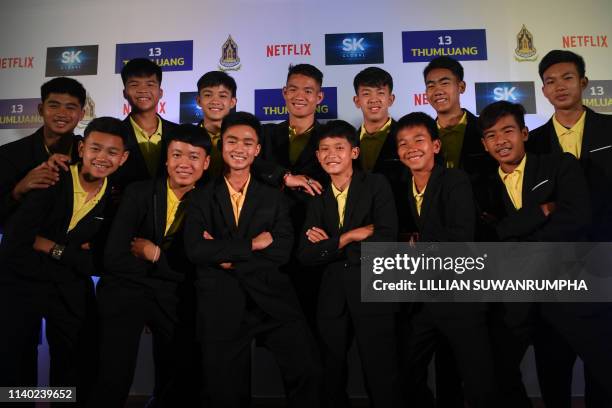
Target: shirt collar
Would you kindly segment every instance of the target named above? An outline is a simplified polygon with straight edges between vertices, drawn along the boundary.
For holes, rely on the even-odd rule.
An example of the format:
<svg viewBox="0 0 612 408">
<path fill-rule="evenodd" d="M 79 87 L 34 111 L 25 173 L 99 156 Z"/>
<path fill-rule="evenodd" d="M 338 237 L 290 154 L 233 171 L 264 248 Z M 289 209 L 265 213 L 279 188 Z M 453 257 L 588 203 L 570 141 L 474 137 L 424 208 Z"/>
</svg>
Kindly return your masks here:
<svg viewBox="0 0 612 408">
<path fill-rule="evenodd" d="M 505 178 L 514 173 L 520 174 L 524 174 L 525 167 L 526 163 L 527 154 L 525 154 L 518 166 L 511 172 L 510 173 L 506 173 L 501 169 L 501 165 L 498 169 L 498 172 L 503 181 Z"/>
<path fill-rule="evenodd" d="M 582 114 L 577 122 L 569 129 L 564 126 L 559 122 L 557 120 L 554 114 L 552 118 L 556 134 L 560 136 L 569 133 L 573 132 L 580 133 L 584 128 L 585 121 L 586 115 L 586 109 Z"/>
<path fill-rule="evenodd" d="M 140 127 L 134 119 L 130 115 L 130 121 L 136 132 L 145 137 L 148 139 L 153 136 L 161 136 L 162 134 L 162 122 L 160 118 L 158 116 L 158 125 L 156 130 L 151 136 L 147 135 L 145 131 Z"/>
<path fill-rule="evenodd" d="M 388 133 L 391 126 L 392 120 L 390 116 L 388 119 L 382 127 L 378 130 L 371 134 L 367 132 L 367 131 L 364 124 L 362 124 L 360 132 L 360 140 L 363 140 L 364 137 L 374 137 L 372 138 L 380 137 L 383 135 L 389 134 Z"/>
</svg>

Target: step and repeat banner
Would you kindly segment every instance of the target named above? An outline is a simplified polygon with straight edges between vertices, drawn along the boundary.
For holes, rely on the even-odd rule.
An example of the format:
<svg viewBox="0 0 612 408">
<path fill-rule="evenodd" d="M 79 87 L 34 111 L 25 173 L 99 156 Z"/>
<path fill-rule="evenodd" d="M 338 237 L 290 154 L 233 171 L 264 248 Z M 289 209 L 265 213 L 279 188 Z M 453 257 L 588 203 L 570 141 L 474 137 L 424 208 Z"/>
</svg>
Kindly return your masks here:
<svg viewBox="0 0 612 408">
<path fill-rule="evenodd" d="M 535 1 L 435 0 L 424 2 L 404 0 L 384 0 L 373 2 L 305 0 L 227 0 L 220 2 L 193 0 L 80 0 L 22 0 L 5 3 L 0 33 L 0 145 L 27 135 L 43 124 L 37 110 L 40 99 L 40 85 L 54 76 L 71 76 L 82 82 L 88 92 L 85 117 L 77 130 L 79 134 L 93 117 L 107 115 L 124 118 L 131 110 L 122 95 L 121 68 L 133 57 L 148 57 L 163 68 L 163 96 L 156 110 L 164 117 L 174 122 L 197 122 L 203 117 L 195 102 L 197 79 L 209 70 L 225 70 L 238 81 L 237 109 L 252 112 L 263 121 L 279 121 L 288 117 L 281 92 L 289 64 L 310 63 L 322 69 L 325 96 L 316 113 L 321 120 L 341 118 L 359 126 L 362 113 L 352 103 L 354 76 L 367 66 L 376 65 L 392 73 L 396 98 L 390 113 L 396 118 L 412 111 L 423 111 L 435 115 L 426 98 L 422 71 L 431 59 L 444 54 L 460 60 L 464 67 L 467 86 L 461 105 L 476 113 L 495 100 L 519 102 L 526 106 L 528 127 L 537 127 L 549 118 L 553 110 L 542 93 L 536 65 L 550 49 L 568 49 L 585 57 L 589 84 L 584 93 L 584 104 L 599 112 L 612 113 L 612 23 L 612 2 L 608 0 L 549 0 Z M 276 395 L 281 388 L 271 356 L 256 352 L 254 364 L 268 374 L 255 379 L 254 390 L 257 395 Z M 152 381 L 150 336 L 143 336 L 138 374 L 132 390 L 137 393 L 149 393 Z M 526 360 L 525 380 L 532 394 L 538 394 L 532 360 Z M 360 377 L 352 374 L 352 394 L 364 395 Z M 575 376 L 575 392 L 581 393 L 581 376 Z"/>
<path fill-rule="evenodd" d="M 335 2 L 315 0 L 227 0 L 222 3 L 191 0 L 80 1 L 62 0 L 22 0 L 11 5 L 0 28 L 0 145 L 21 137 L 42 125 L 37 111 L 40 84 L 54 76 L 71 76 L 82 82 L 88 91 L 86 115 L 77 132 L 81 131 L 94 116 L 109 115 L 124 118 L 130 111 L 122 96 L 121 67 L 133 57 L 148 57 L 162 67 L 164 95 L 158 106 L 158 113 L 175 122 L 198 122 L 202 115 L 195 102 L 197 78 L 209 70 L 225 70 L 236 78 L 238 85 L 238 109 L 253 112 L 263 121 L 282 121 L 287 115 L 281 93 L 289 63 L 312 63 L 324 72 L 325 97 L 318 109 L 319 119 L 343 118 L 358 126 L 361 114 L 353 104 L 353 76 L 368 65 L 377 65 L 389 71 L 394 77 L 396 101 L 390 112 L 397 118 L 410 111 L 421 110 L 434 115 L 425 95 L 422 72 L 428 61 L 437 56 L 446 55 L 459 59 L 464 64 L 467 87 L 461 104 L 476 113 L 489 103 L 503 99 L 522 103 L 528 111 L 527 123 L 532 128 L 547 120 L 553 111 L 542 93 L 536 65 L 550 49 L 569 49 L 585 57 L 590 82 L 584 93 L 584 104 L 599 112 L 612 113 L 612 54 L 610 47 L 612 3 L 608 0 L 582 2 L 570 1 L 542 1 L 488 2 L 483 0 L 422 2 L 391 0 L 369 3 L 343 1 Z"/>
</svg>

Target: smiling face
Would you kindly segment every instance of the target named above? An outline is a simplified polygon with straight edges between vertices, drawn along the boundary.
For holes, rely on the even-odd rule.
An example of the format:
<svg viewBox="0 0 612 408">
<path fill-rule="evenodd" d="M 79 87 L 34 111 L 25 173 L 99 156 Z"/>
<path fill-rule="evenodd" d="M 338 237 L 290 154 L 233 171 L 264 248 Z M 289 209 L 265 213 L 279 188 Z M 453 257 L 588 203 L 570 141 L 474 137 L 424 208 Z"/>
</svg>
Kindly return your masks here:
<svg viewBox="0 0 612 408">
<path fill-rule="evenodd" d="M 107 133 L 96 131 L 92 131 L 83 141 L 79 143 L 79 155 L 82 160 L 82 165 L 81 172 L 88 181 L 101 179 L 107 177 L 118 169 L 126 160 L 129 152 L 125 149 L 123 141 L 119 136 Z"/>
<path fill-rule="evenodd" d="M 323 94 L 319 85 L 315 79 L 301 74 L 293 74 L 288 78 L 286 86 L 283 89 L 283 94 L 289 115 L 299 118 L 305 118 L 314 115 L 318 104 L 323 100 Z"/>
<path fill-rule="evenodd" d="M 450 113 L 460 110 L 460 96 L 465 90 L 465 82 L 458 79 L 451 70 L 444 68 L 435 68 L 430 71 L 425 78 L 426 92 L 429 104 L 435 109 L 438 114 Z"/>
<path fill-rule="evenodd" d="M 525 154 L 524 144 L 528 137 L 528 130 L 525 126 L 522 130 L 512 115 L 508 114 L 503 116 L 491 127 L 484 130 L 482 139 L 485 150 L 497 161 L 504 172 L 509 173 L 520 163 Z"/>
<path fill-rule="evenodd" d="M 205 148 L 194 146 L 190 144 L 176 140 L 174 140 L 168 145 L 167 156 L 167 160 L 166 164 L 171 188 L 180 188 L 194 185 L 202 176 L 204 172 L 209 166 L 210 157 L 206 153 Z"/>
<path fill-rule="evenodd" d="M 219 86 L 207 87 L 201 89 L 196 99 L 197 103 L 202 109 L 205 121 L 221 121 L 236 105 L 237 100 L 232 94 L 232 92 L 223 85 L 217 85 Z"/>
<path fill-rule="evenodd" d="M 414 172 L 419 171 L 430 171 L 434 168 L 435 156 L 440 151 L 441 143 L 439 139 L 433 140 L 427 129 L 424 125 L 414 125 L 416 126 L 407 127 L 400 129 L 397 133 L 397 145 L 398 155 L 402 163 Z"/>
<path fill-rule="evenodd" d="M 123 92 L 124 98 L 127 100 L 131 107 L 133 112 L 146 112 L 155 111 L 156 108 L 159 101 L 163 95 L 163 91 L 160 87 L 160 84 L 155 74 L 149 76 L 139 77 L 129 77 L 126 82 Z"/>
<path fill-rule="evenodd" d="M 377 87 L 359 85 L 357 95 L 353 97 L 354 102 L 356 107 L 361 110 L 364 118 L 364 122 L 372 123 L 371 122 L 377 123 L 388 119 L 389 115 L 388 109 L 393 105 L 395 97 L 390 91 L 389 86 Z"/>
<path fill-rule="evenodd" d="M 75 128 L 84 115 L 84 111 L 81 106 L 78 98 L 69 94 L 59 93 L 50 93 L 43 103 L 38 106 L 39 113 L 43 119 L 44 125 L 47 130 L 54 134 L 59 135 L 69 134 L 73 132 Z"/>
<path fill-rule="evenodd" d="M 545 96 L 554 107 L 555 110 L 580 109 L 582 105 L 582 91 L 586 88 L 588 81 L 586 77 L 581 78 L 575 64 L 570 62 L 565 62 L 552 65 L 543 73 L 543 85 L 542 90 Z"/>
<path fill-rule="evenodd" d="M 243 170 L 249 168 L 259 153 L 261 148 L 256 132 L 253 128 L 247 125 L 235 125 L 226 129 L 222 137 L 222 155 L 224 161 L 230 170 Z"/>
<path fill-rule="evenodd" d="M 352 161 L 359 156 L 359 147 L 353 147 L 349 141 L 343 137 L 332 137 L 334 136 L 322 138 L 319 142 L 318 150 L 316 152 L 316 156 L 325 172 L 331 176 L 337 176 L 345 174 L 352 170 Z"/>
</svg>

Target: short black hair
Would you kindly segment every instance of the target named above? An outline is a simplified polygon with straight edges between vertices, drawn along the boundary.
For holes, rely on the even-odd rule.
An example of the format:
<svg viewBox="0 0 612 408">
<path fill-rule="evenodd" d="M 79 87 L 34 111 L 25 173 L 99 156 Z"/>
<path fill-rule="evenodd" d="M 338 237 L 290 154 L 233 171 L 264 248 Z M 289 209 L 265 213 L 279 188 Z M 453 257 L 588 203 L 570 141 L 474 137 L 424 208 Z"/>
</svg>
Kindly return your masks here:
<svg viewBox="0 0 612 408">
<path fill-rule="evenodd" d="M 204 88 L 220 86 L 223 86 L 232 92 L 232 97 L 236 97 L 237 84 L 235 80 L 231 76 L 226 73 L 222 71 L 209 71 L 200 77 L 197 83 L 197 87 L 198 93 Z"/>
<path fill-rule="evenodd" d="M 211 154 L 212 144 L 209 134 L 203 127 L 190 124 L 181 124 L 170 129 L 168 133 L 167 146 L 169 147 L 172 140 L 189 144 L 195 147 L 199 147 L 205 150 L 207 155 Z"/>
<path fill-rule="evenodd" d="M 521 130 L 526 127 L 524 119 L 525 109 L 521 104 L 517 104 L 506 101 L 497 101 L 485 107 L 480 114 L 478 121 L 479 127 L 483 132 L 496 124 L 498 120 L 505 116 L 512 115 Z"/>
<path fill-rule="evenodd" d="M 319 69 L 314 66 L 310 64 L 299 64 L 295 65 L 290 65 L 288 71 L 287 78 L 287 82 L 292 75 L 303 75 L 309 77 L 313 79 L 318 83 L 319 87 L 321 87 L 323 82 L 323 73 Z"/>
<path fill-rule="evenodd" d="M 423 72 L 423 76 L 425 81 L 429 72 L 435 69 L 448 69 L 457 77 L 459 81 L 463 81 L 464 77 L 464 71 L 462 65 L 456 60 L 450 57 L 443 56 L 432 59 L 425 68 Z"/>
<path fill-rule="evenodd" d="M 162 71 L 160 67 L 156 64 L 150 60 L 146 58 L 136 58 L 131 60 L 122 68 L 121 75 L 122 80 L 124 85 L 126 84 L 129 78 L 138 77 L 138 78 L 152 76 L 150 75 L 155 75 L 157 79 L 160 86 L 162 82 Z"/>
<path fill-rule="evenodd" d="M 90 133 L 95 131 L 110 134 L 118 137 L 122 139 L 124 147 L 127 149 L 127 138 L 123 130 L 123 125 L 122 121 L 116 118 L 112 117 L 105 116 L 103 117 L 94 118 L 87 126 L 84 131 L 83 140 L 87 139 Z"/>
<path fill-rule="evenodd" d="M 328 138 L 341 138 L 345 139 L 350 143 L 352 147 L 359 147 L 359 138 L 355 128 L 349 123 L 343 120 L 331 120 L 319 128 L 317 132 L 317 149 L 321 140 Z"/>
<path fill-rule="evenodd" d="M 247 112 L 241 111 L 236 112 L 231 112 L 226 116 L 224 118 L 222 122 L 220 131 L 221 135 L 221 142 L 224 134 L 230 127 L 241 125 L 245 125 L 250 127 L 255 130 L 256 136 L 257 134 L 258 144 L 261 140 L 261 124 L 259 120 L 252 114 Z"/>
<path fill-rule="evenodd" d="M 427 130 L 432 140 L 436 140 L 440 138 L 437 123 L 432 117 L 427 114 L 423 112 L 413 112 L 403 116 L 397 121 L 396 128 L 396 133 L 399 133 L 402 129 L 415 127 L 418 126 L 424 126 Z"/>
<path fill-rule="evenodd" d="M 74 79 L 66 77 L 57 77 L 45 82 L 41 87 L 41 101 L 44 103 L 51 93 L 63 94 L 67 94 L 77 98 L 82 109 L 85 105 L 86 99 L 86 91 L 81 83 Z"/>
<path fill-rule="evenodd" d="M 552 50 L 545 55 L 540 62 L 538 68 L 539 74 L 541 79 L 543 80 L 543 76 L 545 71 L 553 65 L 560 63 L 573 63 L 576 67 L 579 74 L 580 78 L 585 78 L 585 62 L 582 56 L 570 51 L 564 50 Z"/>
<path fill-rule="evenodd" d="M 368 67 L 358 73 L 355 77 L 353 82 L 354 90 L 357 95 L 359 86 L 378 87 L 382 88 L 388 86 L 390 93 L 393 89 L 393 80 L 391 75 L 386 71 L 378 67 Z"/>
</svg>

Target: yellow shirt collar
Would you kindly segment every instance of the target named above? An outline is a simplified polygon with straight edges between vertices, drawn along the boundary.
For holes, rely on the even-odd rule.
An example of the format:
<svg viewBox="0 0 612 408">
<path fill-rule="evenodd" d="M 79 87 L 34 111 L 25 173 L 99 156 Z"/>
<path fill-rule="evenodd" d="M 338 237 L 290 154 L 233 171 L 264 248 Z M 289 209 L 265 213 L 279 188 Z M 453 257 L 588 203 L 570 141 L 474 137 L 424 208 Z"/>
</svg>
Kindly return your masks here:
<svg viewBox="0 0 612 408">
<path fill-rule="evenodd" d="M 153 137 L 157 136 L 161 137 L 162 133 L 162 122 L 160 118 L 158 116 L 158 125 L 156 131 L 151 135 L 147 135 L 147 134 L 137 123 L 131 116 L 129 117 L 130 121 L 130 122 L 133 127 L 135 131 L 137 139 L 138 137 L 143 138 L 147 141 L 151 140 Z"/>
<path fill-rule="evenodd" d="M 362 124 L 360 132 L 360 140 L 362 140 L 365 136 L 376 137 L 381 137 L 379 136 L 388 134 L 390 128 L 392 123 L 392 118 L 390 117 L 380 129 L 371 134 L 368 133 L 366 129 L 364 124 Z"/>
<path fill-rule="evenodd" d="M 232 187 L 230 183 L 226 177 L 224 177 L 225 182 L 227 186 L 229 193 L 236 224 L 237 226 L 247 192 L 250 183 L 251 175 L 249 174 L 248 178 L 244 186 L 241 191 L 237 191 Z"/>
<path fill-rule="evenodd" d="M 436 120 L 436 122 L 438 129 L 453 129 L 454 127 L 465 126 L 467 125 L 467 113 L 465 110 L 464 113 L 462 117 L 458 123 L 456 125 L 445 128 L 442 128 L 438 120 Z"/>
<path fill-rule="evenodd" d="M 586 109 L 582 114 L 577 122 L 569 129 L 565 127 L 560 123 L 559 123 L 554 114 L 552 119 L 554 128 L 560 144 L 564 152 L 568 152 L 572 154 L 577 158 L 580 158 L 585 123 L 586 115 Z"/>
<path fill-rule="evenodd" d="M 71 231 L 78 223 L 81 220 L 96 206 L 103 196 L 106 190 L 107 184 L 107 179 L 105 177 L 102 185 L 94 196 L 89 200 L 87 200 L 88 192 L 84 190 L 80 182 L 78 165 L 75 164 L 70 166 L 73 190 L 73 205 L 72 214 L 68 230 Z"/>
</svg>

